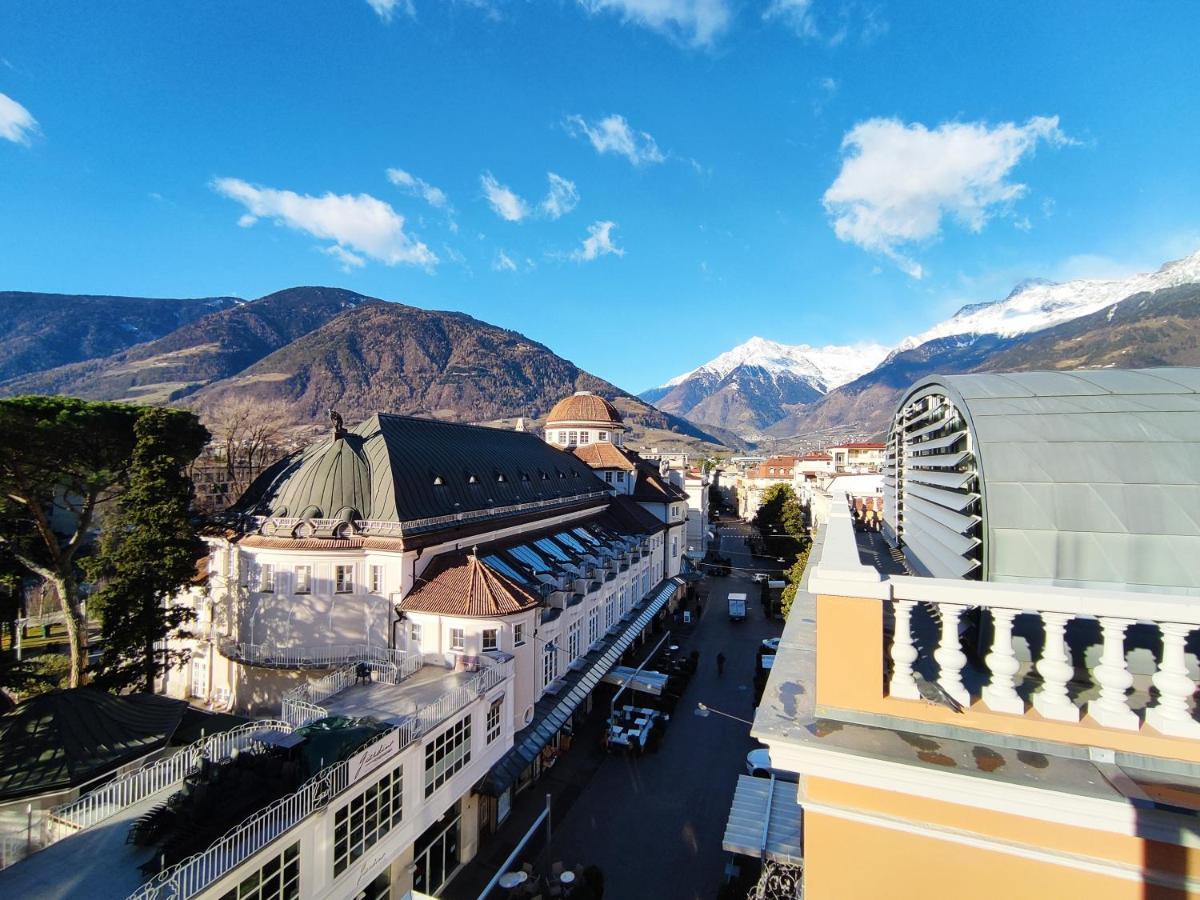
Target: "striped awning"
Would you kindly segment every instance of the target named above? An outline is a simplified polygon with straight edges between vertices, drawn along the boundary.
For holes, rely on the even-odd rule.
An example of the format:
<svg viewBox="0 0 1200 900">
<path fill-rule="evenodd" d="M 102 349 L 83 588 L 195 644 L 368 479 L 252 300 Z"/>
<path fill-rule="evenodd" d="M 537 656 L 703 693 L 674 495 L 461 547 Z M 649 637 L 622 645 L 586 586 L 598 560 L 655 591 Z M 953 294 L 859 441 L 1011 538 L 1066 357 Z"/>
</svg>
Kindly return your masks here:
<svg viewBox="0 0 1200 900">
<path fill-rule="evenodd" d="M 793 866 L 803 865 L 802 810 L 796 799 L 796 784 L 742 774 L 738 780 L 722 844 L 726 851 Z"/>
<path fill-rule="evenodd" d="M 623 625 L 597 643 L 582 659 L 583 665 L 567 672 L 556 684 L 556 690 L 545 692 L 535 705 L 533 722 L 514 735 L 513 747 L 495 764 L 477 787 L 480 794 L 498 796 L 511 786 L 563 726 L 601 680 L 617 663 L 625 651 L 683 585 L 677 576 L 664 580 L 630 611 Z"/>
</svg>

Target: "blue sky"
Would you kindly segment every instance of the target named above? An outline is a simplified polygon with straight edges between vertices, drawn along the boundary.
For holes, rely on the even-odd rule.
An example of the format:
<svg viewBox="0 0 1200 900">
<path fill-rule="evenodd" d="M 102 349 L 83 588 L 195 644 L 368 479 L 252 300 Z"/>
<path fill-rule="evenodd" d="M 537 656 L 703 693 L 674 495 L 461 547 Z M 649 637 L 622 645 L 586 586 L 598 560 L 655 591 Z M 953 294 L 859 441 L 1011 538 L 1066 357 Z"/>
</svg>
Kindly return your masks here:
<svg viewBox="0 0 1200 900">
<path fill-rule="evenodd" d="M 756 334 L 791 343 L 897 342 L 971 302 L 1002 297 L 1020 278 L 1102 276 L 1149 268 L 1200 248 L 1199 4 L 890 3 L 867 0 L 346 0 L 342 2 L 78 4 L 11 0 L 0 7 L 0 289 L 163 296 L 259 295 L 297 284 L 335 285 L 424 307 L 460 310 L 528 335 L 598 375 L 634 391 L 659 383 Z"/>
</svg>

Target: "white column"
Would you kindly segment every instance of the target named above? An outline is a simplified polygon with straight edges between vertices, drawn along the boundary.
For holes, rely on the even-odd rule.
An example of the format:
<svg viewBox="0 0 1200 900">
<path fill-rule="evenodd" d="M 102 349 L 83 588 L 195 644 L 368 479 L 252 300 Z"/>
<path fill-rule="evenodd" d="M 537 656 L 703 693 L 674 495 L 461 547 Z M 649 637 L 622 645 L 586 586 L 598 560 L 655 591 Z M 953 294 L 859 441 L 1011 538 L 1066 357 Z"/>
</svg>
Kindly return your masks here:
<svg viewBox="0 0 1200 900">
<path fill-rule="evenodd" d="M 1103 649 L 1099 664 L 1092 670 L 1092 676 L 1100 687 L 1100 697 L 1087 703 L 1087 713 L 1099 724 L 1109 727 L 1137 731 L 1141 722 L 1128 704 L 1126 695 L 1134 680 L 1128 669 L 1124 645 L 1125 630 L 1133 621 L 1113 618 L 1100 618 L 1103 635 Z"/>
<path fill-rule="evenodd" d="M 895 626 L 891 658 L 894 665 L 888 691 L 891 696 L 903 699 L 919 699 L 920 695 L 913 674 L 912 664 L 916 661 L 918 653 L 912 641 L 911 626 L 911 612 L 916 602 L 904 600 L 895 600 L 894 605 Z"/>
<path fill-rule="evenodd" d="M 934 653 L 934 657 L 939 666 L 938 682 L 947 693 L 965 707 L 970 705 L 970 696 L 961 679 L 961 671 L 968 660 L 961 649 L 958 630 L 959 618 L 964 609 L 963 605 L 939 604 L 942 618 L 941 636 L 938 647 Z"/>
<path fill-rule="evenodd" d="M 1014 678 L 1020 667 L 1013 648 L 1012 628 L 1016 610 L 990 609 L 994 632 L 991 650 L 985 658 L 990 674 L 990 682 L 982 690 L 982 699 L 990 711 L 1022 715 L 1025 711 L 1025 704 L 1016 691 Z"/>
<path fill-rule="evenodd" d="M 1162 733 L 1173 736 L 1200 737 L 1200 724 L 1193 719 L 1188 703 L 1197 687 L 1188 674 L 1185 662 L 1185 641 L 1195 626 L 1185 624 L 1159 623 L 1163 641 L 1163 655 L 1162 662 L 1152 680 L 1159 693 L 1158 704 L 1147 711 L 1146 717 L 1147 723 Z"/>
<path fill-rule="evenodd" d="M 1042 612 L 1045 637 L 1043 652 L 1036 668 L 1043 681 L 1043 687 L 1033 698 L 1033 706 L 1043 717 L 1062 721 L 1077 722 L 1080 717 L 1079 710 L 1071 700 L 1067 692 L 1067 685 L 1074 674 L 1074 668 L 1068 655 L 1065 640 L 1065 627 L 1074 616 L 1064 613 Z"/>
</svg>

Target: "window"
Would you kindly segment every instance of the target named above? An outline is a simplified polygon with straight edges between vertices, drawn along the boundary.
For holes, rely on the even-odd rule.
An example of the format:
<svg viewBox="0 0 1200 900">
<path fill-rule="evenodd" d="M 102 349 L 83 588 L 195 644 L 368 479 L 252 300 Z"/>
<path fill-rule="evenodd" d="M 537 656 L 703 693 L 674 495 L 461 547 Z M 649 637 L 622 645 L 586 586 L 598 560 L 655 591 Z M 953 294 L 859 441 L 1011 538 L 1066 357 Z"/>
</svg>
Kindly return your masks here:
<svg viewBox="0 0 1200 900">
<path fill-rule="evenodd" d="M 498 630 L 494 628 L 491 628 L 482 630 L 482 649 L 486 651 L 498 649 Z"/>
<path fill-rule="evenodd" d="M 516 623 L 513 627 L 513 634 L 514 646 L 523 646 L 525 643 L 525 627 L 524 623 Z"/>
<path fill-rule="evenodd" d="M 294 592 L 298 594 L 306 594 L 311 592 L 312 567 L 308 565 L 301 565 L 294 568 Z"/>
<path fill-rule="evenodd" d="M 335 818 L 334 878 L 340 874 L 401 822 L 403 789 L 402 778 L 403 766 L 398 766 L 336 812 Z"/>
<path fill-rule="evenodd" d="M 419 647 L 422 639 L 422 626 L 418 623 L 414 622 L 410 624 L 410 644 Z"/>
<path fill-rule="evenodd" d="M 450 628 L 450 648 L 453 650 L 464 650 L 465 646 L 465 634 L 463 628 Z"/>
<path fill-rule="evenodd" d="M 471 719 L 468 715 L 426 745 L 425 776 L 425 798 L 430 797 L 435 790 L 444 784 L 470 761 L 470 727 Z"/>
<path fill-rule="evenodd" d="M 580 655 L 580 622 L 576 621 L 570 626 L 568 634 L 568 660 L 574 660 Z"/>
<path fill-rule="evenodd" d="M 503 697 L 500 697 L 493 701 L 488 711 L 486 721 L 486 743 L 491 744 L 500 736 L 503 705 Z"/>
<path fill-rule="evenodd" d="M 231 546 L 226 553 L 226 576 L 231 577 L 235 576 L 236 560 L 236 550 Z"/>
<path fill-rule="evenodd" d="M 613 483 L 613 471 L 605 471 L 604 475 L 606 483 Z"/>
<path fill-rule="evenodd" d="M 567 431 L 558 431 L 558 444 L 567 444 Z"/>
<path fill-rule="evenodd" d="M 671 542 L 671 557 L 678 555 L 678 541 L 677 537 L 672 537 Z"/>
<path fill-rule="evenodd" d="M 545 644 L 543 658 L 542 688 L 544 688 L 554 681 L 557 676 L 558 670 L 558 664 L 557 660 L 558 652 L 553 642 Z"/>
<path fill-rule="evenodd" d="M 586 431 L 581 431 L 579 435 L 579 444 L 588 444 L 590 439 L 590 432 Z"/>
<path fill-rule="evenodd" d="M 605 608 L 605 625 L 606 629 L 611 628 L 615 620 L 615 603 L 614 598 L 610 596 L 606 601 Z"/>
<path fill-rule="evenodd" d="M 568 435 L 568 445 L 576 445 L 578 442 L 578 433 L 575 431 L 570 431 Z"/>
<path fill-rule="evenodd" d="M 190 696 L 206 699 L 208 695 L 208 654 L 197 649 L 191 656 L 191 669 Z"/>
<path fill-rule="evenodd" d="M 617 481 L 623 483 L 625 480 L 625 471 L 617 471 Z"/>
<path fill-rule="evenodd" d="M 354 567 L 351 565 L 337 565 L 335 568 L 335 592 L 340 593 L 349 593 L 353 591 L 353 575 Z"/>
<path fill-rule="evenodd" d="M 263 592 L 273 592 L 275 588 L 275 568 L 273 564 L 262 564 L 260 567 L 260 579 L 259 590 Z"/>
<path fill-rule="evenodd" d="M 369 573 L 369 578 L 370 592 L 378 594 L 383 592 L 383 567 L 380 565 L 371 565 Z"/>
<path fill-rule="evenodd" d="M 260 868 L 247 877 L 238 885 L 223 894 L 219 900 L 293 900 L 300 897 L 299 881 L 300 877 L 299 841 L 284 850 L 282 854 L 272 857 Z"/>
<path fill-rule="evenodd" d="M 607 442 L 609 439 L 607 431 L 600 431 L 598 434 L 599 441 L 603 442 Z"/>
<path fill-rule="evenodd" d="M 600 638 L 600 608 L 597 606 L 591 609 L 589 613 L 588 628 L 588 638 L 589 644 L 595 643 Z"/>
</svg>

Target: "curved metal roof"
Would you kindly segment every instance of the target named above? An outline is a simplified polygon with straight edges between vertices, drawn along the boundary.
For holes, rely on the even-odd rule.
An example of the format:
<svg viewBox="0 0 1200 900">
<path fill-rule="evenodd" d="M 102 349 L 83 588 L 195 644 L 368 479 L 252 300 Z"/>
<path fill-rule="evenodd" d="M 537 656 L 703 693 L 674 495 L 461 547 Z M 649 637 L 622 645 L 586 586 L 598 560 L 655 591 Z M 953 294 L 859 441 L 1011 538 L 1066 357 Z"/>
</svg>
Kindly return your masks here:
<svg viewBox="0 0 1200 900">
<path fill-rule="evenodd" d="M 301 450 L 262 474 L 238 505 L 240 511 L 276 517 L 402 522 L 553 500 L 567 501 L 608 490 L 587 465 L 530 433 L 379 413 L 356 426 Z"/>
<path fill-rule="evenodd" d="M 898 528 L 918 566 L 938 575 L 979 575 L 986 580 L 1200 594 L 1200 368 L 1164 368 L 1137 370 L 1094 369 L 1073 371 L 933 376 L 915 383 L 899 405 L 889 440 L 889 525 Z"/>
</svg>

